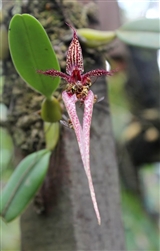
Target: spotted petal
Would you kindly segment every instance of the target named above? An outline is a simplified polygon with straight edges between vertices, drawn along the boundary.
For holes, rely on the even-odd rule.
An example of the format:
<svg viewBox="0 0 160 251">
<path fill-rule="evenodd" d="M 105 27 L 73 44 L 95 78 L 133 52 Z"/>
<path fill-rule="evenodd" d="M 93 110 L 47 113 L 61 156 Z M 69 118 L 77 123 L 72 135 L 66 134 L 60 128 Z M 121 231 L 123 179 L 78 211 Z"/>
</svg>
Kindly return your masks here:
<svg viewBox="0 0 160 251">
<path fill-rule="evenodd" d="M 73 126 L 76 136 L 78 144 L 80 150 L 81 156 L 83 163 L 85 163 L 85 155 L 84 157 L 85 152 L 83 148 L 84 148 L 84 145 L 82 140 L 83 136 L 82 133 L 82 129 L 78 116 L 77 117 L 76 107 L 75 103 L 77 102 L 77 98 L 75 94 L 71 96 L 70 97 L 66 91 L 63 91 L 62 94 L 62 98 L 64 103 L 69 116 Z"/>
<path fill-rule="evenodd" d="M 62 78 L 66 80 L 68 83 L 70 78 L 67 74 L 66 74 L 57 70 L 51 69 L 49 70 L 44 71 L 40 70 L 37 70 L 37 73 L 47 75 L 54 77 L 58 77 L 57 76 Z"/>
<path fill-rule="evenodd" d="M 72 26 L 68 24 L 69 27 L 72 28 L 73 32 L 73 37 L 70 45 L 68 49 L 66 61 L 66 73 L 70 75 L 71 75 L 74 70 L 79 70 L 80 73 L 83 73 L 84 70 L 83 65 L 83 59 L 81 47 L 79 42 L 78 39 L 76 31 Z"/>
<path fill-rule="evenodd" d="M 92 91 L 89 91 L 89 92 L 84 102 L 84 107 L 83 126 L 83 140 L 85 148 L 85 160 L 84 167 L 87 177 L 88 180 L 91 197 L 96 214 L 98 220 L 99 226 L 101 223 L 101 219 L 97 203 L 95 193 L 93 184 L 92 179 L 90 168 L 90 129 L 92 116 L 94 100 L 94 95 Z"/>
<path fill-rule="evenodd" d="M 98 77 L 104 75 L 112 76 L 116 71 L 117 73 L 117 70 L 105 71 L 107 70 L 100 69 L 96 69 L 91 71 L 85 73 L 85 74 L 82 75 L 82 83 L 85 83 L 85 81 L 88 77 L 92 77 L 97 76 Z"/>
<path fill-rule="evenodd" d="M 88 181 L 91 197 L 95 211 L 98 221 L 99 224 L 101 224 L 101 220 L 99 211 L 97 203 L 93 184 L 91 175 L 90 166 L 90 129 L 92 116 L 94 100 L 94 95 L 92 91 L 89 91 L 89 92 L 84 102 L 84 113 L 83 122 L 83 126 L 82 128 L 77 115 L 75 102 L 76 103 L 77 102 L 77 98 L 75 94 L 71 96 L 70 97 L 66 91 L 65 90 L 62 94 L 62 98 L 65 104 L 66 108 L 67 111 L 73 125 L 79 147 L 82 160 Z"/>
</svg>

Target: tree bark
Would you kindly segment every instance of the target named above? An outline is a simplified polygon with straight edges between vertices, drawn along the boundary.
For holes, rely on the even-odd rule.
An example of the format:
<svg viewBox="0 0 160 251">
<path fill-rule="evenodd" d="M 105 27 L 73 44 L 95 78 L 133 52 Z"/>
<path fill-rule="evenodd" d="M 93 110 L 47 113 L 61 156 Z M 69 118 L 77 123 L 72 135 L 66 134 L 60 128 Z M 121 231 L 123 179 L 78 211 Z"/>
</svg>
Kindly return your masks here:
<svg viewBox="0 0 160 251">
<path fill-rule="evenodd" d="M 92 89 L 99 97 L 106 96 L 102 102 L 95 104 L 94 109 L 91 130 L 91 145 L 90 149 L 91 155 L 91 171 L 97 199 L 102 220 L 101 226 L 98 225 L 95 213 L 93 208 L 86 176 L 83 167 L 74 131 L 67 128 L 61 128 L 61 136 L 57 146 L 53 152 L 50 161 L 49 170 L 43 185 L 39 193 L 34 201 L 23 214 L 21 218 L 21 251 L 58 251 L 63 250 L 67 251 L 94 250 L 117 250 L 125 251 L 123 225 L 121 219 L 121 215 L 118 174 L 114 141 L 112 132 L 111 119 L 108 102 L 105 78 L 102 77 L 97 80 Z M 89 50 L 88 59 L 85 57 L 86 66 L 85 71 L 95 68 L 104 68 L 105 64 L 101 54 L 95 51 L 95 56 L 93 50 Z M 16 116 L 23 116 L 22 111 L 30 114 L 26 107 L 26 103 L 24 103 L 24 99 L 19 96 L 19 100 L 15 99 L 12 103 L 12 110 Z M 23 122 L 20 128 L 21 132 L 25 133 L 28 127 L 32 132 L 37 124 L 31 117 L 31 125 Z M 44 146 L 42 131 L 39 129 L 42 125 L 41 119 L 36 130 L 36 141 L 39 137 L 37 132 L 41 132 L 41 142 L 40 147 Z M 29 149 L 30 143 L 25 144 L 23 141 L 19 143 L 22 149 L 29 152 L 34 150 L 33 146 Z M 5 86 L 5 96 L 9 105 L 10 99 L 7 95 L 8 85 Z M 10 129 L 13 134 L 19 128 L 15 121 L 15 126 Z M 80 117 L 82 117 L 83 107 L 77 107 L 78 112 Z M 30 103 L 27 94 L 28 86 L 26 90 L 25 95 L 28 106 Z M 15 96 L 17 93 L 17 88 L 21 93 L 24 93 L 24 89 L 19 90 L 16 86 Z M 21 114 L 16 113 L 16 109 L 20 108 Z M 40 97 L 34 93 L 35 97 L 40 101 Z M 21 79 L 17 79 L 14 83 L 18 84 Z M 38 143 L 33 139 L 35 147 Z M 11 119 L 9 124 L 14 124 Z M 93 66 L 90 62 L 96 62 Z M 23 102 L 19 102 L 21 98 Z M 37 109 L 36 105 L 33 109 Z"/>
<path fill-rule="evenodd" d="M 88 185 L 79 152 L 78 146 L 75 138 L 74 131 L 64 128 L 61 139 L 58 146 L 54 153 L 57 157 L 59 161 L 52 164 L 55 179 L 60 174 L 61 182 L 57 182 L 58 190 L 58 194 L 56 197 L 56 203 L 54 204 L 55 197 L 53 190 L 50 199 L 52 199 L 53 207 L 50 213 L 46 215 L 36 215 L 33 209 L 33 204 L 28 208 L 21 218 L 22 246 L 22 251 L 65 250 L 124 250 L 124 237 L 121 216 L 118 177 L 115 148 L 113 139 L 110 116 L 108 111 L 107 98 L 100 104 L 95 105 L 91 130 L 91 170 L 97 198 L 102 220 L 101 226 L 97 225 L 97 221 L 90 197 Z M 99 79 L 94 88 L 100 97 L 106 93 L 105 83 L 105 79 Z"/>
</svg>

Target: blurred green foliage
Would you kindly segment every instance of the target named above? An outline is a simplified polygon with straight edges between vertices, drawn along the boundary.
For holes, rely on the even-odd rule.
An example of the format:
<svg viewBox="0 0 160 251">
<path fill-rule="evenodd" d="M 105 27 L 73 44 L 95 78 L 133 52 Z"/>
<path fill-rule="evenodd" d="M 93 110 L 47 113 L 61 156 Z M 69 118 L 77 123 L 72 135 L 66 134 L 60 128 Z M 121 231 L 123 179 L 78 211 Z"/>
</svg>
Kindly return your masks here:
<svg viewBox="0 0 160 251">
<path fill-rule="evenodd" d="M 139 175 L 141 184 L 142 192 L 144 200 L 144 204 L 148 212 L 153 215 L 156 216 L 159 214 L 160 216 L 160 196 L 159 198 L 160 192 L 160 163 L 152 163 L 148 164 L 144 164 L 141 168 L 139 172 Z"/>
<path fill-rule="evenodd" d="M 141 201 L 132 193 L 127 191 L 122 184 L 122 211 L 125 230 L 126 246 L 128 251 L 134 250 L 135 251 L 159 251 L 158 243 L 158 230 L 144 210 L 144 207 Z M 117 73 L 113 78 L 109 78 L 109 96 L 111 107 L 111 111 L 114 130 L 116 138 L 120 138 L 125 123 L 130 120 L 130 114 L 128 110 L 128 103 L 126 99 L 123 91 L 123 87 L 125 79 L 125 74 L 121 73 Z M 18 225 L 19 223 L 19 219 L 17 219 L 8 225 L 0 219 L 1 228 L 3 228 L 2 239 L 2 251 L 13 250 L 17 251 L 20 249 L 19 244 L 20 237 L 20 233 Z M 7 132 L 5 128 L 0 128 L 1 138 L 1 158 L 0 162 L 3 171 L 2 176 L 2 186 L 12 171 L 8 167 L 12 156 L 13 150 L 13 144 L 11 139 Z M 143 178 L 147 172 L 149 178 L 152 171 L 150 167 L 148 167 L 143 169 L 143 172 L 140 174 Z M 149 192 L 147 193 L 149 197 L 154 196 L 157 191 L 157 186 L 153 192 L 153 194 Z M 144 40 L 149 44 L 155 41 L 152 36 L 148 42 L 145 38 Z M 126 27 L 122 29 L 121 34 L 125 36 L 125 28 L 127 32 L 127 28 Z M 128 35 L 121 40 L 127 39 L 125 40 L 132 38 Z M 43 69 L 43 67 L 37 67 L 37 69 Z M 42 93 L 48 96 L 48 91 L 47 93 Z M 146 182 L 149 184 L 150 179 Z M 2 86 L 0 83 L 0 87 L 2 90 Z M 47 81 L 48 83 L 48 78 L 45 78 Z M 25 56 L 26 60 L 28 58 Z"/>
<path fill-rule="evenodd" d="M 111 110 L 111 115 L 113 128 L 116 139 L 120 139 L 125 125 L 130 119 L 131 116 L 129 110 L 128 111 L 129 104 L 127 99 L 123 90 L 125 81 L 126 81 L 126 76 L 124 72 L 119 72 L 113 76 L 108 78 L 107 81 L 108 79 L 109 98 L 109 102 Z M 118 124 L 117 122 L 118 120 Z"/>
<path fill-rule="evenodd" d="M 120 27 L 120 28 L 115 31 L 100 31 L 93 29 L 86 29 L 86 28 L 78 30 L 78 34 L 83 37 L 83 42 L 89 47 L 95 47 L 110 43 L 113 39 L 117 37 L 125 43 L 131 45 L 155 49 L 159 49 L 160 47 L 159 39 L 160 31 L 160 19 L 156 18 L 153 19 L 141 18 L 126 23 Z"/>
<path fill-rule="evenodd" d="M 159 204 L 159 199 L 158 195 L 160 182 L 155 183 L 155 175 L 153 179 L 153 175 L 155 170 L 155 166 L 150 164 L 142 167 L 139 174 L 144 193 L 144 198 L 145 204 L 138 196 L 124 188 L 122 183 L 121 190 L 122 216 L 124 224 L 125 231 L 126 249 L 129 251 L 160 251 L 159 234 L 158 225 L 155 224 L 151 218 L 146 212 L 145 203 L 153 204 L 152 205 L 152 210 L 157 201 Z M 124 93 L 124 86 L 126 79 L 125 72 L 119 72 L 109 79 L 108 77 L 109 100 L 111 111 L 112 123 L 115 137 L 117 141 L 121 140 L 124 129 L 127 124 L 131 118 L 131 114 L 129 110 L 129 104 L 126 97 Z M 159 207 L 156 212 L 160 214 Z"/>
<path fill-rule="evenodd" d="M 0 220 L 0 226 L 2 230 L 1 233 L 1 251 L 20 251 L 20 234 L 19 221 L 19 217 L 12 222 L 8 224 L 6 223 L 1 219 Z"/>
<path fill-rule="evenodd" d="M 160 48 L 159 35 L 160 37 L 160 19 L 156 18 L 153 19 L 141 18 L 126 23 L 119 28 L 116 32 L 117 35 L 119 39 L 123 41 L 124 43 L 128 44 L 145 48 L 158 49 Z"/>
<path fill-rule="evenodd" d="M 132 250 L 139 251 L 158 251 L 159 249 L 159 244 L 158 237 L 159 239 L 158 229 L 152 221 L 148 216 L 144 210 L 144 208 L 141 201 L 137 197 L 137 196 L 130 192 L 122 188 L 122 194 L 121 192 L 122 200 L 122 213 L 124 224 L 125 230 L 125 234 L 126 246 L 128 251 Z"/>
</svg>

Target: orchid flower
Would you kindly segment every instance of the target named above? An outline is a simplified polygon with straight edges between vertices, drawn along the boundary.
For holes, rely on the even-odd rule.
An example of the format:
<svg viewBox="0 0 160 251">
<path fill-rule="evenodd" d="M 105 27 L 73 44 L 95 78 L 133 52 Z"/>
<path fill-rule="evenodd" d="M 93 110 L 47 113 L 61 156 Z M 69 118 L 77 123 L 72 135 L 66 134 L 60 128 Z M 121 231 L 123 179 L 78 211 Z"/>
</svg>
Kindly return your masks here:
<svg viewBox="0 0 160 251">
<path fill-rule="evenodd" d="M 92 85 L 90 77 L 96 76 L 109 75 L 113 75 L 114 71 L 107 71 L 102 69 L 98 69 L 90 71 L 84 74 L 82 74 L 84 71 L 83 64 L 83 60 L 81 47 L 78 39 L 76 31 L 72 26 L 68 25 L 73 29 L 73 37 L 70 45 L 68 49 L 66 61 L 66 73 L 61 72 L 53 69 L 44 71 L 38 70 L 37 72 L 41 74 L 49 75 L 54 77 L 58 76 L 64 79 L 67 83 L 66 88 L 62 93 L 62 98 L 71 121 L 75 132 L 83 164 L 87 176 L 91 197 L 97 218 L 100 225 L 101 223 L 101 219 L 97 203 L 93 184 L 91 175 L 90 166 L 90 129 L 92 116 L 93 106 L 96 98 L 93 93 L 90 89 L 91 85 Z M 76 110 L 76 102 L 79 101 L 84 104 L 84 111 L 83 122 L 82 126 L 81 126 Z"/>
</svg>

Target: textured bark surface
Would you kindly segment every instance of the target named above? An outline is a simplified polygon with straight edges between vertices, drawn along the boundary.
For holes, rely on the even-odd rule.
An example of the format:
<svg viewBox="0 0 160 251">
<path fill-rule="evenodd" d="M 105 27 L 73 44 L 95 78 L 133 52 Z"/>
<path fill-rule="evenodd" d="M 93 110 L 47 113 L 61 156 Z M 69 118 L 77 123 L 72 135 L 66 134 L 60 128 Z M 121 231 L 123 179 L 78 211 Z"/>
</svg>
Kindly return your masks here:
<svg viewBox="0 0 160 251">
<path fill-rule="evenodd" d="M 79 251 L 83 250 L 92 251 L 108 250 L 121 251 L 125 251 L 124 244 L 123 228 L 121 220 L 121 213 L 119 191 L 118 175 L 114 142 L 112 133 L 111 120 L 109 112 L 105 78 L 102 77 L 97 80 L 92 89 L 99 97 L 106 96 L 102 102 L 95 104 L 91 129 L 91 171 L 102 220 L 101 226 L 98 225 L 95 213 L 93 208 L 86 176 L 83 167 L 74 131 L 66 128 L 62 128 L 61 133 L 61 138 L 51 157 L 49 170 L 44 183 L 34 201 L 27 209 L 21 217 L 21 251 L 72 251 Z M 28 153 L 44 147 L 43 123 L 40 118 L 33 115 L 39 108 L 42 97 L 31 90 L 22 82 L 15 72 L 11 63 L 10 58 L 7 58 L 4 64 L 4 73 L 7 75 L 5 85 L 3 97 L 6 104 L 9 108 L 10 114 L 8 122 L 8 127 L 14 138 L 14 142 L 23 152 Z M 36 1 L 31 1 L 30 5 L 23 7 L 24 11 L 31 13 L 41 20 L 49 35 L 60 60 L 62 71 L 66 65 L 64 61 L 67 45 L 70 39 L 66 40 L 63 31 L 67 15 L 77 27 L 87 26 L 87 23 L 84 18 L 80 21 L 79 17 L 84 17 L 85 10 L 76 7 L 74 3 L 65 1 L 65 4 L 61 10 L 58 6 L 62 6 L 60 1 L 50 1 L 49 9 L 43 11 L 44 4 L 36 5 Z M 86 51 L 84 47 L 85 71 L 97 68 L 105 68 L 101 52 L 91 49 Z M 54 16 L 52 24 L 47 23 L 47 19 L 50 15 Z M 77 107 L 80 116 L 82 117 L 83 107 Z M 55 3 L 54 9 L 51 3 Z M 17 139 L 23 139 L 20 143 Z M 21 137 L 16 136 L 19 132 Z M 36 142 L 40 142 L 38 146 Z"/>
<path fill-rule="evenodd" d="M 52 250 L 98 250 L 125 250 L 124 245 L 124 238 L 121 217 L 118 177 L 115 148 L 113 139 L 110 116 L 107 104 L 107 98 L 102 102 L 95 105 L 91 130 L 91 170 L 97 198 L 102 219 L 101 227 L 97 223 L 97 221 L 91 200 L 86 176 L 83 167 L 74 133 L 74 131 L 64 128 L 62 136 L 62 141 L 58 143 L 60 148 L 56 150 L 55 154 L 60 161 L 56 162 L 52 161 L 54 175 L 55 179 L 61 173 L 59 177 L 61 181 L 54 187 L 59 191 L 55 197 L 53 187 L 50 196 L 53 206 L 51 211 L 46 215 L 36 215 L 32 204 L 25 212 L 21 219 L 22 241 L 22 251 L 43 250 L 49 251 Z M 94 86 L 95 92 L 100 96 L 105 95 L 106 91 L 104 79 L 101 78 Z M 54 203 L 55 198 L 57 202 Z"/>
</svg>

